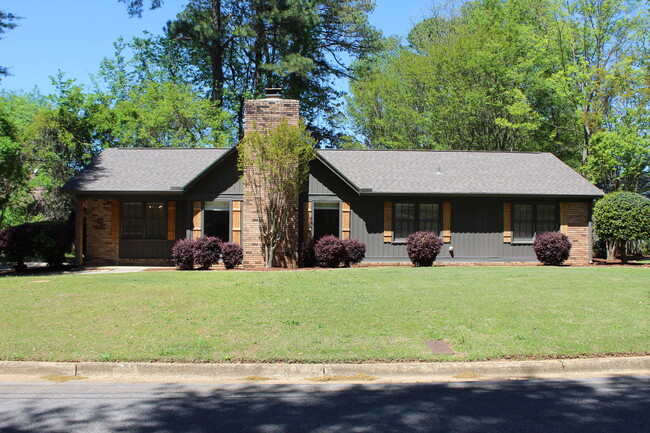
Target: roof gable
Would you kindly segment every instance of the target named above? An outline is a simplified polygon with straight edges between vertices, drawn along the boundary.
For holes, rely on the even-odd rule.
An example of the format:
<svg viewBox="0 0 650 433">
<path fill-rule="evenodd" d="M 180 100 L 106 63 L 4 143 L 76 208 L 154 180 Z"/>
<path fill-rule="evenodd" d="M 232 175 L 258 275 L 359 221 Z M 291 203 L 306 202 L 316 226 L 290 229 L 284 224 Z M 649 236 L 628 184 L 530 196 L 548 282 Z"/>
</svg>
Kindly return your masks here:
<svg viewBox="0 0 650 433">
<path fill-rule="evenodd" d="M 319 158 L 361 194 L 402 194 L 527 195 L 600 197 L 604 194 L 600 190 L 560 160 L 550 153 L 450 151 L 383 150 L 318 150 Z"/>
</svg>

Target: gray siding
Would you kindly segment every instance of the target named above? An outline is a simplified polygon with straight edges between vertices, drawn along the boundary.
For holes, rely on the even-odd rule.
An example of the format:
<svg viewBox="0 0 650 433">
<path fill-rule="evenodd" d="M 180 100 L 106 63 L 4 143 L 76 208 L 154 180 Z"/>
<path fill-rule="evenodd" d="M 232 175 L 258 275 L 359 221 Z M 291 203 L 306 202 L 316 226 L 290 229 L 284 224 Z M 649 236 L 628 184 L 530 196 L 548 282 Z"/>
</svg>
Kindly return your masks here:
<svg viewBox="0 0 650 433">
<path fill-rule="evenodd" d="M 237 152 L 234 152 L 218 163 L 206 173 L 193 185 L 189 189 L 186 194 L 187 198 L 200 200 L 214 200 L 221 196 L 228 196 L 243 195 L 243 186 L 237 166 Z"/>
<path fill-rule="evenodd" d="M 127 239 L 121 239 L 119 246 L 119 258 L 124 259 L 171 259 L 171 249 L 175 241 L 159 240 Z"/>
</svg>

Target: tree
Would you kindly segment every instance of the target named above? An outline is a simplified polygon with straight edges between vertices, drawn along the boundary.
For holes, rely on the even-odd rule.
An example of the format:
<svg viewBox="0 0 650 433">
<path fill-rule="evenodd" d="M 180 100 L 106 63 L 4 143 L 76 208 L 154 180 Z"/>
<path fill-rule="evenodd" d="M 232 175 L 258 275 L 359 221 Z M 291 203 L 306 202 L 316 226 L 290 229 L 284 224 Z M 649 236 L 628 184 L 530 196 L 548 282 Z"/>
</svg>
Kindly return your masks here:
<svg viewBox="0 0 650 433">
<path fill-rule="evenodd" d="M 622 263 L 627 263 L 626 242 L 632 240 L 647 240 L 650 236 L 650 200 L 636 193 L 620 191 L 607 194 L 595 204 L 593 214 L 596 235 L 608 243 L 608 260 L 615 260 L 616 250 L 620 255 Z"/>
<path fill-rule="evenodd" d="M 264 251 L 266 266 L 271 267 L 276 247 L 286 240 L 287 232 L 290 216 L 297 206 L 299 194 L 302 190 L 308 177 L 309 163 L 315 156 L 314 146 L 315 141 L 306 130 L 305 125 L 292 126 L 285 121 L 274 129 L 261 132 L 250 133 L 239 145 L 239 154 L 238 167 L 244 173 L 243 178 L 244 184 L 251 189 L 256 206 L 261 239 Z"/>
<path fill-rule="evenodd" d="M 649 177 L 650 157 L 650 140 L 642 137 L 631 131 L 618 132 L 614 131 L 601 131 L 592 135 L 590 152 L 587 158 L 584 170 L 592 181 L 608 192 L 623 190 L 623 191 L 642 192 L 643 181 Z"/>
<path fill-rule="evenodd" d="M 17 129 L 11 121 L 1 105 L 0 108 L 0 230 L 7 226 L 6 222 L 7 211 L 11 204 L 15 196 L 24 190 L 26 183 L 26 170 L 23 162 L 23 158 L 21 146 L 17 139 Z"/>
<path fill-rule="evenodd" d="M 10 13 L 0 10 L 0 35 L 4 34 L 7 30 L 14 29 L 17 25 L 16 21 L 22 18 Z M 0 82 L 2 76 L 11 75 L 6 67 L 0 66 Z M 0 36 L 0 39 L 2 39 L 2 36 Z"/>
</svg>

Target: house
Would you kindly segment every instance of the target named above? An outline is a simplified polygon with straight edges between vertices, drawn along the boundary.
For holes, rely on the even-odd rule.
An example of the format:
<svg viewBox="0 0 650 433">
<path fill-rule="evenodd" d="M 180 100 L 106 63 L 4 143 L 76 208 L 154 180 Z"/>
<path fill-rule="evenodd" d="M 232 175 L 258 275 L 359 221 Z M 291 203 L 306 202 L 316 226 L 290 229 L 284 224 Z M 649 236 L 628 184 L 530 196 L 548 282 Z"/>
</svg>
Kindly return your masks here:
<svg viewBox="0 0 650 433">
<path fill-rule="evenodd" d="M 359 239 L 367 244 L 366 262 L 408 262 L 405 244 L 407 235 L 419 229 L 437 232 L 445 243 L 438 260 L 462 262 L 519 262 L 536 261 L 531 245 L 536 233 L 560 229 L 574 243 L 569 263 L 588 263 L 591 259 L 591 211 L 594 200 L 604 195 L 601 191 L 553 155 L 545 153 L 391 150 L 318 150 L 310 169 L 308 190 L 301 195 L 291 219 L 288 241 L 276 251 L 275 262 L 279 266 L 296 267 L 300 242 L 327 234 Z M 178 239 L 211 235 L 242 244 L 244 251 L 244 268 L 258 268 L 264 265 L 254 200 L 242 181 L 237 166 L 237 148 L 224 149 L 107 149 L 88 167 L 66 184 L 64 190 L 74 196 L 77 204 L 76 252 L 79 263 L 98 264 L 169 264 L 172 244 Z M 245 101 L 245 132 L 276 126 L 284 119 L 296 125 L 299 117 L 299 102 L 271 95 L 264 99 Z"/>
</svg>

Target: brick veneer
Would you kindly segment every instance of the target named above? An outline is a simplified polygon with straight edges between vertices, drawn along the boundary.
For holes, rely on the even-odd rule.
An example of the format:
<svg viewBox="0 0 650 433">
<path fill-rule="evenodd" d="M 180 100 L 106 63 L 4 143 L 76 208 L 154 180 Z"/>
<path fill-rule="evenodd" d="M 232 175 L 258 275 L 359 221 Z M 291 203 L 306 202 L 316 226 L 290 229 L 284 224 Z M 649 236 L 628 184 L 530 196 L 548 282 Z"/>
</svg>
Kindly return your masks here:
<svg viewBox="0 0 650 433">
<path fill-rule="evenodd" d="M 244 131 L 245 135 L 255 131 L 261 131 L 276 127 L 284 120 L 293 125 L 299 125 L 299 101 L 269 97 L 265 99 L 249 100 L 245 101 L 245 120 Z M 244 200 L 242 212 L 243 227 L 242 232 L 242 245 L 244 252 L 243 266 L 247 269 L 263 268 L 265 264 L 262 244 L 260 238 L 260 234 L 255 201 L 250 188 L 244 182 Z M 297 268 L 298 234 L 298 203 L 296 203 L 294 210 L 290 216 L 287 232 L 287 241 L 277 247 L 274 257 L 274 266 Z M 254 175 L 252 168 L 245 168 L 244 177 Z"/>
<path fill-rule="evenodd" d="M 112 200 L 106 200 L 90 199 L 86 201 L 86 233 L 85 256 L 85 264 L 92 265 L 115 264 L 118 260 L 119 240 L 113 239 L 112 232 Z"/>
<path fill-rule="evenodd" d="M 590 218 L 590 208 L 591 204 L 587 202 L 571 202 L 567 203 L 563 203 L 566 221 L 563 221 L 562 231 L 566 234 L 572 244 L 570 256 L 567 264 L 583 265 L 589 263 L 592 259 L 591 254 L 589 226 Z"/>
</svg>

